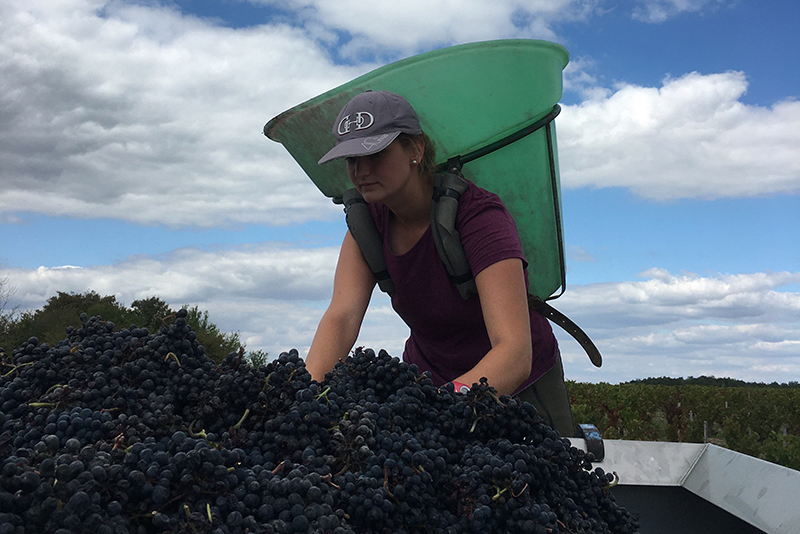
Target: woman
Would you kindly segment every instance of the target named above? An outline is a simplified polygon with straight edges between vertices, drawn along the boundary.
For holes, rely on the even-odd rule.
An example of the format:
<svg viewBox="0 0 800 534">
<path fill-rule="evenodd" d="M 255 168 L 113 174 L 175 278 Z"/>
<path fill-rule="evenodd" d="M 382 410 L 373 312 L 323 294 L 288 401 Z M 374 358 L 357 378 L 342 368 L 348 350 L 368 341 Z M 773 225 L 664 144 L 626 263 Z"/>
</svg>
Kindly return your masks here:
<svg viewBox="0 0 800 534">
<path fill-rule="evenodd" d="M 437 253 L 430 228 L 435 158 L 433 143 L 421 130 L 416 113 L 404 98 L 391 92 L 369 91 L 354 97 L 341 111 L 332 130 L 338 144 L 321 159 L 319 164 L 345 157 L 349 178 L 368 204 L 381 238 L 388 271 L 396 288 L 391 297 L 393 307 L 410 328 L 402 359 L 418 365 L 420 371 L 429 371 L 436 385 L 452 382 L 459 391 L 485 378 L 501 394 L 515 394 L 533 403 L 548 422 L 564 436 L 574 435 L 557 344 L 547 319 L 528 309 L 526 264 L 514 222 L 497 196 L 472 184 L 459 200 L 456 224 L 479 292 L 465 301 L 450 282 L 444 265 Z M 350 231 L 345 235 L 336 269 L 332 300 L 321 320 L 305 362 L 314 380 L 322 380 L 338 361 L 347 356 L 357 338 L 376 281 Z M 539 392 L 533 382 L 556 386 L 553 391 Z M 540 381 L 546 373 L 551 379 Z"/>
</svg>

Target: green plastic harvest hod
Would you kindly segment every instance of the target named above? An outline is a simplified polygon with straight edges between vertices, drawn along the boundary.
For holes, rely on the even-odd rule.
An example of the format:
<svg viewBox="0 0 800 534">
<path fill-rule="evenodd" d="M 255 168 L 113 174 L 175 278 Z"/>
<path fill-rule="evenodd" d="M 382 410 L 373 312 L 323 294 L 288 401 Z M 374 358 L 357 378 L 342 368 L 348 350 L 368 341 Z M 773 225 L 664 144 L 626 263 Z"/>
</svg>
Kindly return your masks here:
<svg viewBox="0 0 800 534">
<path fill-rule="evenodd" d="M 562 71 L 570 59 L 566 49 L 555 43 L 536 40 L 499 40 L 460 45 L 432 51 L 386 65 L 281 113 L 266 124 L 264 132 L 267 137 L 283 144 L 324 195 L 335 199 L 352 187 L 342 159 L 321 166 L 316 163 L 335 143 L 331 128 L 340 110 L 352 97 L 368 89 L 392 91 L 405 97 L 417 111 L 423 129 L 436 145 L 438 162 L 443 163 L 452 157 L 466 154 L 523 129 L 552 112 L 562 95 Z M 557 164 L 554 123 L 542 128 L 506 146 L 465 164 L 461 170 L 468 179 L 500 196 L 515 219 L 529 267 L 530 292 L 543 299 L 551 297 L 565 282 L 560 210 L 560 187 Z"/>
</svg>

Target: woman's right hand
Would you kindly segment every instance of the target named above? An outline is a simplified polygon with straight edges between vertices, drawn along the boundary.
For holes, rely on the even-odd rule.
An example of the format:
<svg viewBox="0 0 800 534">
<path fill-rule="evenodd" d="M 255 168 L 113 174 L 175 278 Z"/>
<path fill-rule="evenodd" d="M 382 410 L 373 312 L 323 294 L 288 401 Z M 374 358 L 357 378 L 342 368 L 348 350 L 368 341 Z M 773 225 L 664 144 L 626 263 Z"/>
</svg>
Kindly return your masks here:
<svg viewBox="0 0 800 534">
<path fill-rule="evenodd" d="M 356 241 L 348 231 L 345 236 L 341 248 L 334 277 L 333 294 L 330 304 L 320 322 L 305 361 L 307 370 L 311 373 L 312 380 L 322 381 L 326 373 L 334 368 L 336 363 L 347 356 L 355 343 L 376 282 L 363 257 Z"/>
</svg>

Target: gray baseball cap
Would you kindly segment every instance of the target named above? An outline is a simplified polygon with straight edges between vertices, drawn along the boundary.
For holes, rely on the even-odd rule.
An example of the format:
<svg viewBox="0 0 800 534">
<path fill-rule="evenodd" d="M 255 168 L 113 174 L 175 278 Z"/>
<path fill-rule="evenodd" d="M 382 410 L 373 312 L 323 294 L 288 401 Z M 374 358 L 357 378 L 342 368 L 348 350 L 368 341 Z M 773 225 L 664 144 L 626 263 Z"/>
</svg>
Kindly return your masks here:
<svg viewBox="0 0 800 534">
<path fill-rule="evenodd" d="M 409 103 L 400 95 L 386 91 L 367 91 L 352 98 L 340 112 L 333 126 L 332 131 L 338 143 L 318 161 L 319 165 L 339 158 L 369 155 L 379 152 L 388 146 L 400 133 L 417 134 L 422 133 L 417 115 Z"/>
</svg>

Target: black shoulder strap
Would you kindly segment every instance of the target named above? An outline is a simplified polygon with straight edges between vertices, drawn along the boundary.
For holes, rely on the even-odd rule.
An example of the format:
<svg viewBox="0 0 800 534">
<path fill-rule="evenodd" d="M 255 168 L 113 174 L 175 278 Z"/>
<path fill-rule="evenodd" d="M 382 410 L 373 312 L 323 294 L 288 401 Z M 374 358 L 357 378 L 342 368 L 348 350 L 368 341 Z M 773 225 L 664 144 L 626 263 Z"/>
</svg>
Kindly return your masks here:
<svg viewBox="0 0 800 534">
<path fill-rule="evenodd" d="M 580 344 L 587 354 L 592 363 L 597 367 L 602 366 L 602 357 L 599 351 L 585 332 L 569 318 L 538 297 L 528 294 L 528 300 L 529 308 L 534 310 L 553 322 L 557 324 L 573 337 Z"/>
<path fill-rule="evenodd" d="M 370 213 L 368 205 L 359 192 L 354 188 L 345 192 L 342 197 L 344 207 L 346 223 L 350 231 L 357 243 L 365 260 L 373 274 L 381 290 L 391 295 L 394 291 L 394 285 L 387 270 L 383 253 L 383 243 Z"/>
<path fill-rule="evenodd" d="M 459 198 L 468 189 L 468 182 L 463 176 L 454 172 L 437 173 L 434 180 L 434 191 L 431 204 L 431 228 L 435 245 L 440 257 L 445 265 L 450 280 L 465 300 L 478 293 L 475 282 L 461 242 L 460 236 L 455 226 Z"/>
</svg>

